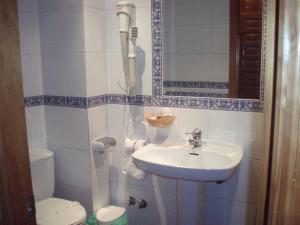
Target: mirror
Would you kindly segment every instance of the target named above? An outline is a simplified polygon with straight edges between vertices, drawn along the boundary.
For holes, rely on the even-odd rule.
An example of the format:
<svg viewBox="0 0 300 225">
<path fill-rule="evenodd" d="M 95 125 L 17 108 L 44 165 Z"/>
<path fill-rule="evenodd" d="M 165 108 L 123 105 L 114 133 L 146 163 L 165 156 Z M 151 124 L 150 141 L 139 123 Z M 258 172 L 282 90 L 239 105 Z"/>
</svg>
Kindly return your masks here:
<svg viewBox="0 0 300 225">
<path fill-rule="evenodd" d="M 259 99 L 261 95 L 261 81 L 263 77 L 262 66 L 262 0 L 162 0 L 162 17 L 163 61 L 163 95 L 174 96 L 186 96 L 226 98 Z"/>
</svg>

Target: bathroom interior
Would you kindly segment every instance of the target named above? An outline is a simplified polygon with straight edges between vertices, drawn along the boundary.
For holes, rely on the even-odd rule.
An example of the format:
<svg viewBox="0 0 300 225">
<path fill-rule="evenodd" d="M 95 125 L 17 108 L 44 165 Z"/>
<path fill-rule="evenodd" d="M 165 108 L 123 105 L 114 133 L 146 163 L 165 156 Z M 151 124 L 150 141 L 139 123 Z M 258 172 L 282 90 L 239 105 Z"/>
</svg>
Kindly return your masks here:
<svg viewBox="0 0 300 225">
<path fill-rule="evenodd" d="M 242 225 L 300 225 L 300 215 L 293 210 L 297 205 L 300 175 L 293 175 L 293 181 L 289 183 L 289 176 L 284 176 L 284 171 L 300 171 L 297 166 L 297 137 L 293 135 L 287 141 L 282 133 L 284 129 L 290 134 L 299 134 L 299 100 L 297 88 L 299 84 L 299 52 L 292 50 L 299 48 L 300 4 L 295 0 L 99 0 L 25 0 L 11 1 L 5 0 L 7 8 L 16 9 L 19 38 L 20 66 L 24 99 L 19 111 L 25 112 L 28 147 L 24 147 L 31 174 L 34 198 L 27 202 L 27 212 L 32 221 L 24 224 L 53 225 Z M 278 212 L 281 207 L 289 208 L 282 214 Z M 289 60 L 284 60 L 284 52 L 290 54 Z M 285 75 L 279 73 L 294 74 L 294 79 Z M 284 146 L 294 150 L 283 150 Z M 288 84 L 293 88 L 283 88 Z"/>
</svg>

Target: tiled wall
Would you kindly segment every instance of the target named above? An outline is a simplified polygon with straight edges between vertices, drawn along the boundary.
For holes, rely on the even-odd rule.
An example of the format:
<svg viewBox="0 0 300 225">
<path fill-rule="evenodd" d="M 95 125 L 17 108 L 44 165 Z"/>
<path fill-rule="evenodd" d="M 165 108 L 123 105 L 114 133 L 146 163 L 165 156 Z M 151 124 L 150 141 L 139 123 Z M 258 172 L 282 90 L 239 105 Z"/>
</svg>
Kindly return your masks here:
<svg viewBox="0 0 300 225">
<path fill-rule="evenodd" d="M 129 2 L 133 2 L 137 7 L 136 12 L 138 32 L 137 45 L 137 55 L 136 59 L 137 65 L 137 82 L 133 92 L 135 94 L 152 95 L 152 71 L 151 42 L 151 0 L 133 0 Z M 121 50 L 120 35 L 118 26 L 118 19 L 116 15 L 116 3 L 119 1 L 113 0 L 106 0 L 106 34 L 105 32 L 107 43 L 107 69 L 108 93 L 120 94 L 124 94 L 124 91 L 118 86 L 124 87 L 125 82 L 122 64 Z"/>
<path fill-rule="evenodd" d="M 39 18 L 39 10 L 38 6 L 37 1 L 20 1 L 19 6 L 19 18 L 20 30 L 21 50 L 23 79 L 24 97 L 33 96 L 38 96 L 43 94 L 42 70 L 41 55 L 40 41 Z M 47 140 L 46 136 L 45 123 L 45 106 L 37 106 L 39 107 L 26 108 L 26 118 L 29 147 L 42 147 L 46 145 Z"/>
<path fill-rule="evenodd" d="M 165 17 L 164 24 L 164 44 L 165 75 L 164 80 L 181 81 L 198 81 L 225 82 L 229 81 L 228 73 L 229 57 L 229 0 L 205 0 L 201 1 L 195 0 L 165 0 L 163 4 L 163 9 Z M 178 91 L 203 92 L 222 93 L 226 94 L 225 90 L 212 89 L 206 90 L 183 89 L 173 88 Z M 172 88 L 165 88 L 168 90 L 172 90 Z"/>
<path fill-rule="evenodd" d="M 81 1 L 64 1 L 32 0 L 30 1 L 20 0 L 19 5 L 23 79 L 25 92 L 25 96 L 49 95 L 86 97 L 87 96 L 84 27 L 84 12 Z M 82 202 L 88 211 L 92 212 L 92 194 L 90 160 L 88 112 L 84 109 L 48 106 L 26 107 L 27 128 L 30 147 L 46 147 L 54 152 L 56 177 L 55 196 Z"/>
<path fill-rule="evenodd" d="M 130 225 L 157 225 L 166 220 L 168 225 L 176 224 L 176 182 L 171 179 L 149 176 L 144 180 L 138 180 L 122 174 L 122 161 L 124 150 L 124 131 L 126 124 L 130 119 L 142 116 L 144 111 L 162 110 L 162 108 L 110 104 L 86 109 L 50 106 L 26 107 L 29 133 L 29 140 L 38 140 L 38 143 L 46 143 L 56 154 L 56 195 L 81 201 L 89 211 L 110 203 L 125 206 L 128 195 L 146 199 L 150 205 L 141 211 L 135 207 L 128 209 Z M 37 18 L 25 26 L 33 25 L 31 30 L 40 29 L 36 33 L 41 36 L 38 57 L 40 70 L 24 73 L 35 67 L 23 65 L 25 95 L 54 95 L 88 97 L 106 94 L 124 94 L 119 85 L 123 86 L 124 78 L 122 70 L 121 52 L 115 7 L 117 0 L 96 1 L 90 0 L 81 1 L 55 0 L 56 1 L 41 0 L 33 13 Z M 243 144 L 246 153 L 239 171 L 234 177 L 224 184 L 209 184 L 207 189 L 206 225 L 233 225 L 254 224 L 256 209 L 256 195 L 259 177 L 259 167 L 263 143 L 263 113 L 256 113 L 232 111 L 219 111 L 177 108 L 170 108 L 171 112 L 177 116 L 176 122 L 171 131 L 184 136 L 184 133 L 198 127 L 203 130 L 204 137 Z M 150 0 L 134 0 L 137 6 L 137 14 L 139 31 L 137 63 L 138 75 L 138 83 L 134 90 L 135 94 L 152 95 L 151 16 L 151 7 Z M 90 141 L 96 137 L 107 135 L 116 137 L 118 144 L 111 152 L 103 155 L 90 153 Z M 22 18 L 26 13 L 20 12 L 21 22 L 22 56 L 27 53 L 23 43 L 31 42 L 32 38 L 25 39 L 34 32 L 27 33 L 24 23 L 28 20 Z M 26 82 L 28 82 L 28 90 L 32 91 L 37 87 L 37 92 L 26 94 Z M 39 80 L 35 77 L 40 78 L 39 85 L 30 86 L 32 82 Z M 23 9 L 28 11 L 28 5 L 24 3 Z M 34 113 L 40 113 L 36 117 Z"/>
<path fill-rule="evenodd" d="M 203 131 L 204 138 L 233 142 L 240 144 L 244 147 L 245 153 L 241 166 L 237 174 L 233 176 L 230 180 L 222 184 L 211 183 L 207 185 L 206 195 L 205 220 L 207 225 L 251 225 L 255 224 L 256 214 L 256 204 L 258 188 L 261 153 L 263 148 L 263 129 L 264 113 L 258 113 L 232 112 L 186 109 L 172 108 L 171 112 L 177 116 L 176 121 L 170 131 L 164 130 L 163 133 L 178 134 L 187 139 L 185 133 L 190 131 L 197 127 Z M 176 183 L 174 179 L 159 178 L 158 185 L 153 181 L 154 176 L 149 176 L 144 180 L 138 180 L 131 177 L 127 177 L 122 174 L 122 160 L 124 148 L 122 141 L 124 141 L 124 134 L 123 130 L 128 119 L 133 118 L 141 117 L 144 111 L 159 111 L 163 109 L 161 108 L 130 106 L 125 106 L 126 117 L 122 116 L 124 112 L 124 106 L 116 105 L 109 105 L 109 121 L 110 135 L 117 137 L 119 144 L 112 152 L 112 159 L 110 179 L 111 181 L 111 201 L 115 204 L 124 205 L 127 197 L 129 194 L 138 198 L 143 198 L 151 203 L 149 207 L 143 210 L 139 210 L 135 208 L 130 208 L 129 213 L 131 224 L 136 225 L 143 223 L 149 225 L 161 224 L 161 216 L 166 219 L 167 224 L 176 224 L 176 218 L 173 213 L 176 212 Z M 164 209 L 165 216 L 159 215 L 158 211 L 159 207 Z M 150 133 L 157 133 L 157 130 L 151 129 Z M 157 197 L 156 193 L 160 193 Z"/>
</svg>

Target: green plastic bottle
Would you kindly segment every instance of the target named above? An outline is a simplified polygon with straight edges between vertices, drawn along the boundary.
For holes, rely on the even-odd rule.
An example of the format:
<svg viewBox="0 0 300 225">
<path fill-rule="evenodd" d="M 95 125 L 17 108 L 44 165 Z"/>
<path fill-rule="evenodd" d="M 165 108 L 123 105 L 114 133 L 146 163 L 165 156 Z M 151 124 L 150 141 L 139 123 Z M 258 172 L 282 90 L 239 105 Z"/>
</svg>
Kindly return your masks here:
<svg viewBox="0 0 300 225">
<path fill-rule="evenodd" d="M 86 225 L 97 225 L 97 219 L 95 214 L 92 214 L 86 222 Z"/>
<path fill-rule="evenodd" d="M 112 225 L 128 225 L 128 220 L 126 212 L 125 214 L 124 214 L 119 218 L 114 221 Z"/>
</svg>

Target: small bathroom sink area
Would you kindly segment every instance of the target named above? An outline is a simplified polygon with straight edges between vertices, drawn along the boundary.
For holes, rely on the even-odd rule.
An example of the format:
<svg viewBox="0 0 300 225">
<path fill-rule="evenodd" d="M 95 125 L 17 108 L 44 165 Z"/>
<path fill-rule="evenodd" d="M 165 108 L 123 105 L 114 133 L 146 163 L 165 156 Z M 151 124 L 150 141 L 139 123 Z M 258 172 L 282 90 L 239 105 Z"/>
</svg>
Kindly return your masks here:
<svg viewBox="0 0 300 225">
<path fill-rule="evenodd" d="M 141 169 L 149 173 L 172 178 L 186 180 L 204 182 L 221 182 L 226 180 L 232 176 L 237 169 L 243 157 L 243 148 L 238 145 L 207 140 L 204 140 L 200 147 L 194 147 L 188 143 L 180 142 L 171 142 L 159 144 L 150 144 L 133 153 L 133 158 L 136 165 Z"/>
</svg>

